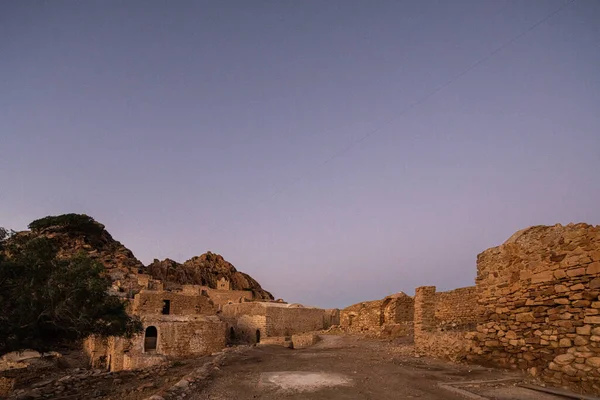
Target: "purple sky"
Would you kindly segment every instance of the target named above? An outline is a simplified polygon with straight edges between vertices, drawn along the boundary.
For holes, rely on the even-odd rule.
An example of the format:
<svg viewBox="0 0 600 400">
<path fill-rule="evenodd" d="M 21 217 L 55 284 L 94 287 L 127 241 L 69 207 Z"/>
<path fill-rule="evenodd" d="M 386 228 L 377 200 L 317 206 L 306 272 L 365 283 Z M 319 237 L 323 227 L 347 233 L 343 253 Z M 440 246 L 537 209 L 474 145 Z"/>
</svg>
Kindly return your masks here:
<svg viewBox="0 0 600 400">
<path fill-rule="evenodd" d="M 219 253 L 278 297 L 311 305 L 340 307 L 402 291 L 413 294 L 416 286 L 432 285 L 444 290 L 474 284 L 477 253 L 504 242 L 513 232 L 531 225 L 577 222 L 600 224 L 600 1 L 578 0 L 408 112 L 406 108 L 569 1 L 227 1 L 1 1 L 0 5 L 0 226 L 21 230 L 35 218 L 70 212 L 87 213 L 101 222 L 144 263 L 167 257 L 182 261 L 209 250 Z"/>
</svg>

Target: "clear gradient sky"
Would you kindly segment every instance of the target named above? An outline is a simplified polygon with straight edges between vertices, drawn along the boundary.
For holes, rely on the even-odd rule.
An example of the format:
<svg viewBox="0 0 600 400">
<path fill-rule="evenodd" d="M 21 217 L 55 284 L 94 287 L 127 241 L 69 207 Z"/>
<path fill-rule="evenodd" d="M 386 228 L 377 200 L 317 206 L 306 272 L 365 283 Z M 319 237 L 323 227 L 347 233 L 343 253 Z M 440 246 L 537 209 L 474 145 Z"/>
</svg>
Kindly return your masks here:
<svg viewBox="0 0 600 400">
<path fill-rule="evenodd" d="M 348 1 L 32 1 L 0 1 L 0 225 L 22 231 L 35 218 L 71 212 L 90 214 L 145 263 L 168 257 L 180 262 L 209 250 L 219 253 L 278 297 L 311 305 L 340 307 L 402 291 L 412 295 L 416 286 L 436 285 L 440 291 L 474 284 L 477 254 L 506 240 L 513 232 L 531 225 L 577 222 L 600 223 L 600 1 L 576 1 L 412 109 L 407 108 L 570 1 Z"/>
</svg>

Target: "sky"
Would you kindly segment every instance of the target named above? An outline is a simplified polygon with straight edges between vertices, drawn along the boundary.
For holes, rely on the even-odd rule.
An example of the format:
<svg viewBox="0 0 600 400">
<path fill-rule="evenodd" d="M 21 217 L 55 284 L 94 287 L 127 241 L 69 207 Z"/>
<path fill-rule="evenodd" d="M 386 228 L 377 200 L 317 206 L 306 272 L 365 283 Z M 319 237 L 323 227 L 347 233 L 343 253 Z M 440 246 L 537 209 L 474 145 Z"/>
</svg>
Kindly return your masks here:
<svg viewBox="0 0 600 400">
<path fill-rule="evenodd" d="M 36 218 L 73 212 L 90 214 L 146 264 L 167 257 L 180 262 L 209 250 L 220 254 L 280 299 L 323 307 L 341 307 L 403 291 L 412 296 L 417 286 L 434 285 L 441 291 L 475 284 L 477 254 L 504 241 L 516 231 L 532 225 L 577 222 L 600 223 L 600 2 L 594 0 L 496 1 L 219 1 L 0 1 L 0 226 L 22 231 Z"/>
</svg>

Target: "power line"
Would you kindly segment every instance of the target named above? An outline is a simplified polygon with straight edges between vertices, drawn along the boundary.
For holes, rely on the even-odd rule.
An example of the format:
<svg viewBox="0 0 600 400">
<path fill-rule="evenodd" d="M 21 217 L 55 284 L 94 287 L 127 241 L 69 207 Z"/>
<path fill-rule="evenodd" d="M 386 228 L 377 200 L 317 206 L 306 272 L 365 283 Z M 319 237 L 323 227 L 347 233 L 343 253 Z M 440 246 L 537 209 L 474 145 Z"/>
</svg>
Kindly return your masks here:
<svg viewBox="0 0 600 400">
<path fill-rule="evenodd" d="M 349 151 L 357 145 L 380 131 L 386 126 L 403 115 L 422 104 L 450 85 L 481 65 L 494 56 L 521 39 L 529 33 L 568 7 L 574 4 L 577 0 L 573 0 L 562 5 L 532 25 L 475 62 L 465 69 L 422 97 L 411 103 L 392 117 L 377 127 L 369 131 L 339 150 L 322 162 L 298 177 L 292 180 L 287 184 L 283 185 L 272 193 L 266 200 L 270 200 L 313 173 Z M 218 229 L 217 225 L 209 232 L 212 233 Z M 242 212 L 238 217 L 244 214 Z"/>
</svg>

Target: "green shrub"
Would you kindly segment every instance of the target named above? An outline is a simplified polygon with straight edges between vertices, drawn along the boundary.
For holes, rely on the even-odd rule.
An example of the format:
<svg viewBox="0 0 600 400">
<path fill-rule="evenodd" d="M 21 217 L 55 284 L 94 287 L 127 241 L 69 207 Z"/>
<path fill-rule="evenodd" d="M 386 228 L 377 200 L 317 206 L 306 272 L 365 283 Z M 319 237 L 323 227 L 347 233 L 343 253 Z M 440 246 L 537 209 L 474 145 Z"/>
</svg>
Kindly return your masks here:
<svg viewBox="0 0 600 400">
<path fill-rule="evenodd" d="M 103 231 L 104 227 L 103 225 L 97 222 L 90 216 L 83 214 L 76 214 L 73 213 L 69 214 L 65 214 L 57 216 L 48 216 L 34 221 L 29 224 L 28 228 L 35 231 L 41 230 L 52 227 L 58 228 L 62 230 L 69 231 L 87 233 L 99 233 Z"/>
<path fill-rule="evenodd" d="M 109 294 L 110 280 L 102 276 L 103 266 L 83 253 L 69 259 L 58 259 L 56 244 L 50 239 L 42 237 L 30 239 L 25 238 L 17 242 L 0 242 L 0 355 L 6 352 L 28 348 L 45 351 L 65 342 L 82 339 L 92 334 L 102 336 L 128 336 L 141 331 L 142 325 L 137 317 L 131 317 L 126 313 L 125 304 L 120 298 Z"/>
</svg>

